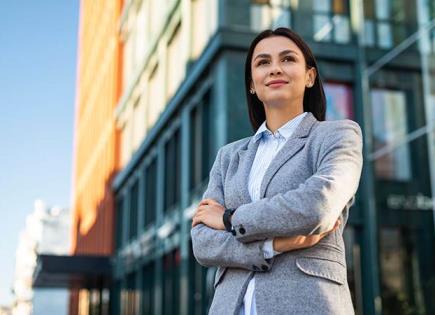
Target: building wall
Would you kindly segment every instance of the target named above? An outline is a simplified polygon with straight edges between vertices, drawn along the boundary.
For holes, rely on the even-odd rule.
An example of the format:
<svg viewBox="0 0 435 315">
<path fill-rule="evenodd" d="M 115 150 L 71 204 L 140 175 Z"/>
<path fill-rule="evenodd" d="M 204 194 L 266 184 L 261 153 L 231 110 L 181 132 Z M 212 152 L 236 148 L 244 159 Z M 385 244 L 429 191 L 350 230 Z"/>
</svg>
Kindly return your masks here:
<svg viewBox="0 0 435 315">
<path fill-rule="evenodd" d="M 112 0 L 108 1 L 80 1 L 80 14 L 78 48 L 77 80 L 76 87 L 73 166 L 72 201 L 73 214 L 71 254 L 111 255 L 113 251 L 113 218 L 114 214 L 113 197 L 111 190 L 111 182 L 118 167 L 119 160 L 118 145 L 118 134 L 115 127 L 114 110 L 119 98 L 122 84 L 121 45 L 118 34 L 122 0 Z M 70 314 L 78 314 L 79 296 L 86 296 L 73 289 L 71 293 Z"/>
<path fill-rule="evenodd" d="M 244 58 L 250 41 L 259 30 L 281 26 L 292 27 L 307 40 L 317 57 L 328 100 L 328 119 L 352 118 L 362 125 L 366 135 L 365 150 L 366 166 L 358 195 L 345 232 L 349 282 L 357 314 L 398 314 L 405 311 L 426 314 L 435 309 L 430 297 L 435 291 L 433 261 L 433 218 L 429 209 L 433 200 L 428 173 L 429 164 L 426 137 L 405 140 L 408 135 L 426 124 L 424 100 L 435 91 L 433 82 L 422 88 L 422 60 L 426 60 L 416 45 L 411 45 L 367 77 L 365 70 L 418 29 L 419 24 L 435 17 L 434 5 L 430 1 L 354 0 L 308 1 L 190 0 L 127 0 L 122 3 L 118 1 L 82 2 L 81 13 L 76 115 L 73 197 L 74 225 L 73 253 L 98 254 L 113 254 L 115 263 L 111 302 L 112 314 L 205 314 L 212 296 L 214 270 L 200 267 L 193 258 L 189 237 L 190 219 L 207 183 L 208 172 L 218 148 L 226 143 L 253 134 L 247 117 L 243 87 Z M 93 292 L 73 292 L 71 314 L 88 314 Z M 435 31 L 428 36 L 429 65 L 433 66 Z M 360 3 L 364 4 L 364 20 L 360 20 Z M 422 8 L 430 17 L 419 18 Z"/>
<path fill-rule="evenodd" d="M 184 79 L 190 63 L 200 55 L 217 26 L 216 14 L 217 2 L 213 0 L 200 0 L 166 1 L 151 0 L 147 1 L 127 1 L 124 6 L 121 22 L 121 36 L 124 54 L 123 63 L 123 80 L 124 85 L 121 99 L 116 110 L 117 125 L 121 132 L 121 167 L 127 165 L 132 156 L 156 122 Z M 203 25 L 203 27 L 193 27 L 196 25 Z"/>
<path fill-rule="evenodd" d="M 118 38 L 118 26 L 121 5 L 120 1 L 82 1 L 80 8 L 80 21 L 75 120 L 74 141 L 73 194 L 73 232 L 72 253 L 77 254 L 96 254 L 109 255 L 112 251 L 112 236 L 113 213 L 112 196 L 110 190 L 110 182 L 117 167 L 117 136 L 115 128 L 113 112 L 120 94 L 120 44 Z"/>
</svg>

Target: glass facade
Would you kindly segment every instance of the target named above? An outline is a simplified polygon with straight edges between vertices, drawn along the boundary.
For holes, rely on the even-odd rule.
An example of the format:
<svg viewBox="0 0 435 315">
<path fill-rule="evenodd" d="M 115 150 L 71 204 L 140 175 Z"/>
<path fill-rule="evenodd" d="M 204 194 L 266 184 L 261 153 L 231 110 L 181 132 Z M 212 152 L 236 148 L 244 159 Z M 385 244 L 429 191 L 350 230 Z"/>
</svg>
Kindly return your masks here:
<svg viewBox="0 0 435 315">
<path fill-rule="evenodd" d="M 129 122 L 144 122 L 147 130 L 133 158 L 129 159 L 113 185 L 116 195 L 115 278 L 111 302 L 114 313 L 131 314 L 206 314 L 213 295 L 214 268 L 205 268 L 197 264 L 191 250 L 190 231 L 191 217 L 208 181 L 208 174 L 218 148 L 226 143 L 253 134 L 248 118 L 243 87 L 244 58 L 251 39 L 261 29 L 278 26 L 289 26 L 305 38 L 317 57 L 327 99 L 327 120 L 352 119 L 361 125 L 365 135 L 364 169 L 360 187 L 344 233 L 349 284 L 356 314 L 435 314 L 435 277 L 434 186 L 435 174 L 435 85 L 434 79 L 435 11 L 433 1 L 375 0 L 363 1 L 363 19 L 358 33 L 356 1 L 344 0 L 316 1 L 228 1 L 193 0 L 171 2 L 172 15 L 168 15 L 168 31 L 160 39 L 164 58 L 149 58 L 135 87 L 139 92 L 119 103 L 125 113 L 120 115 L 127 131 Z M 139 111 L 142 119 L 123 119 L 134 100 L 143 99 L 145 107 Z M 189 58 L 177 63 L 178 51 Z M 413 36 L 420 26 L 426 30 L 421 36 Z M 147 8 L 156 4 L 152 1 L 142 1 Z M 165 26 L 147 25 L 146 30 Z"/>
</svg>

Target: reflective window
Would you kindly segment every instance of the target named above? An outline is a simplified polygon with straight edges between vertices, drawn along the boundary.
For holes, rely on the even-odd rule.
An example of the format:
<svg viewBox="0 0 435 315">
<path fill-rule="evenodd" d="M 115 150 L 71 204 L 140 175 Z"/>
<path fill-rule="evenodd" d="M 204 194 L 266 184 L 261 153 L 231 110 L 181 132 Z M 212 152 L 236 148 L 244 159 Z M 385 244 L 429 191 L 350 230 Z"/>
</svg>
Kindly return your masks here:
<svg viewBox="0 0 435 315">
<path fill-rule="evenodd" d="M 167 64 L 167 69 L 168 75 L 166 76 L 170 79 L 166 82 L 168 83 L 167 90 L 167 99 L 172 97 L 185 75 L 185 61 L 182 54 L 183 49 L 182 48 L 181 24 L 180 22 L 175 29 L 168 43 Z"/>
<path fill-rule="evenodd" d="M 371 94 L 373 121 L 374 146 L 375 154 L 375 173 L 378 178 L 393 180 L 409 180 L 411 177 L 411 171 L 409 145 L 405 141 L 408 131 L 405 92 L 385 89 L 372 89 Z"/>
<path fill-rule="evenodd" d="M 146 122 L 145 118 L 146 112 L 146 97 L 142 97 L 135 102 L 133 109 L 133 117 L 132 122 L 133 120 L 132 151 L 138 150 L 137 149 L 143 141 L 146 129 Z"/>
<path fill-rule="evenodd" d="M 163 257 L 163 275 L 162 284 L 163 288 L 162 309 L 162 314 L 167 315 L 180 314 L 180 298 L 179 300 L 180 292 L 180 253 L 178 248 Z"/>
<path fill-rule="evenodd" d="M 138 194 L 139 184 L 137 180 L 136 180 L 131 189 L 130 196 L 129 227 L 129 239 L 130 241 L 136 238 L 137 234 L 138 218 L 138 199 L 139 195 Z"/>
<path fill-rule="evenodd" d="M 324 83 L 325 94 L 327 103 L 326 119 L 329 120 L 354 119 L 353 106 L 353 101 L 352 88 L 348 85 L 337 83 Z"/>
<path fill-rule="evenodd" d="M 122 197 L 118 197 L 115 204 L 116 204 L 115 214 L 116 216 L 115 222 L 116 224 L 115 237 L 116 235 L 115 245 L 118 250 L 123 246 L 123 217 L 124 209 L 123 204 L 124 200 Z"/>
<path fill-rule="evenodd" d="M 192 29 L 192 39 L 191 54 L 193 59 L 198 58 L 207 44 L 209 40 L 215 32 L 217 28 L 217 23 L 218 1 L 214 0 L 192 0 L 192 25 L 194 26 Z"/>
<path fill-rule="evenodd" d="M 365 31 L 365 45 L 370 46 L 376 46 L 385 49 L 389 49 L 396 45 L 412 34 L 416 29 L 415 21 L 416 13 L 415 5 L 414 1 L 396 0 L 364 0 L 364 11 L 365 19 L 364 23 Z"/>
<path fill-rule="evenodd" d="M 207 314 L 211 303 L 214 292 L 213 285 L 214 279 L 214 275 L 216 268 L 208 268 L 204 267 L 197 263 L 192 251 L 192 244 L 190 241 L 189 270 L 189 314 L 196 315 L 200 315 Z"/>
<path fill-rule="evenodd" d="M 177 206 L 180 200 L 181 186 L 181 142 L 180 131 L 178 128 L 167 142 L 165 146 L 165 187 L 164 210 L 167 211 Z"/>
<path fill-rule="evenodd" d="M 383 227 L 380 232 L 380 256 L 381 278 L 381 293 L 383 301 L 383 314 L 387 315 L 404 314 L 430 314 L 425 312 L 424 297 L 426 290 L 433 291 L 431 281 L 435 280 L 425 268 L 421 268 L 424 264 L 422 253 L 413 244 L 417 239 L 423 247 L 425 242 L 415 231 L 409 229 L 391 228 Z"/>
<path fill-rule="evenodd" d="M 191 196 L 194 197 L 198 191 L 202 193 L 204 182 L 208 177 L 211 165 L 210 164 L 210 123 L 211 119 L 210 114 L 210 93 L 208 92 L 200 103 L 192 108 L 190 115 L 190 172 L 191 170 L 190 179 L 190 189 L 192 193 Z"/>
<path fill-rule="evenodd" d="M 163 66 L 159 64 L 156 64 L 151 72 L 149 80 L 147 115 L 147 129 L 151 129 L 159 117 L 165 106 L 164 85 L 165 87 Z"/>
<path fill-rule="evenodd" d="M 155 281 L 155 264 L 153 260 L 152 262 L 144 266 L 142 270 L 142 313 L 140 314 L 147 315 L 154 315 L 154 303 Z"/>
<path fill-rule="evenodd" d="M 347 277 L 353 303 L 355 311 L 355 315 L 363 315 L 362 297 L 361 268 L 361 247 L 360 242 L 358 238 L 359 229 L 353 226 L 347 225 L 343 233 L 343 236 L 345 244 L 345 249 L 347 269 Z"/>
<path fill-rule="evenodd" d="M 257 1 L 253 0 L 255 1 L 251 1 L 251 15 L 250 19 L 251 23 L 251 29 L 259 32 L 260 31 L 271 28 L 272 29 L 279 27 L 291 27 L 290 0 L 281 0 Z"/>
<path fill-rule="evenodd" d="M 349 43 L 351 40 L 349 12 L 349 5 L 348 0 L 313 0 L 313 17 L 314 29 L 313 37 L 315 41 L 320 41 L 342 43 Z"/>
<path fill-rule="evenodd" d="M 139 293 L 137 285 L 137 273 L 132 273 L 127 276 L 125 287 L 122 289 L 121 298 L 121 315 L 134 315 L 138 314 L 139 310 Z"/>
<path fill-rule="evenodd" d="M 151 224 L 155 222 L 156 216 L 156 206 L 157 190 L 156 186 L 157 180 L 157 160 L 158 159 L 154 158 L 145 169 L 145 214 L 144 227 L 146 228 Z"/>
</svg>

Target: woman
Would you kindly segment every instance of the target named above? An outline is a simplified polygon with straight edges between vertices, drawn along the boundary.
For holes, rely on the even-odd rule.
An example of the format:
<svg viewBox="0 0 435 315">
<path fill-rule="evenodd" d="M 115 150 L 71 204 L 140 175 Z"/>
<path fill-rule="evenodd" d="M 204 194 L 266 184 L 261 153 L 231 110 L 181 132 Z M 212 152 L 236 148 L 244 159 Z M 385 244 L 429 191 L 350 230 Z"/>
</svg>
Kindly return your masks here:
<svg viewBox="0 0 435 315">
<path fill-rule="evenodd" d="M 342 235 L 360 178 L 362 165 L 362 145 L 361 130 L 355 122 L 348 120 L 325 122 L 326 103 L 322 83 L 317 72 L 318 67 L 310 49 L 298 35 L 285 27 L 261 32 L 253 41 L 248 52 L 245 68 L 245 84 L 250 120 L 256 133 L 252 136 L 226 145 L 219 150 L 210 174 L 209 185 L 193 217 L 191 231 L 194 255 L 199 263 L 205 266 L 218 266 L 214 284 L 215 292 L 209 314 L 287 314 L 339 314 L 348 315 L 354 312 L 347 283 L 344 244 Z"/>
</svg>

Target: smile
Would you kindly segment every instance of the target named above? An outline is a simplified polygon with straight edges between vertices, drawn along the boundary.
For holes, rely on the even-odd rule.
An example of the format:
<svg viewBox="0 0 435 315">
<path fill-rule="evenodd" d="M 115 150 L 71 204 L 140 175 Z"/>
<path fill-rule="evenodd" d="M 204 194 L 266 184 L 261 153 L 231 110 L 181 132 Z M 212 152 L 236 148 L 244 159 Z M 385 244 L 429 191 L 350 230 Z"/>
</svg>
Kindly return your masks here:
<svg viewBox="0 0 435 315">
<path fill-rule="evenodd" d="M 281 80 L 275 80 L 271 81 L 267 83 L 266 82 L 266 86 L 273 88 L 278 88 L 288 83 L 287 81 Z"/>
</svg>

